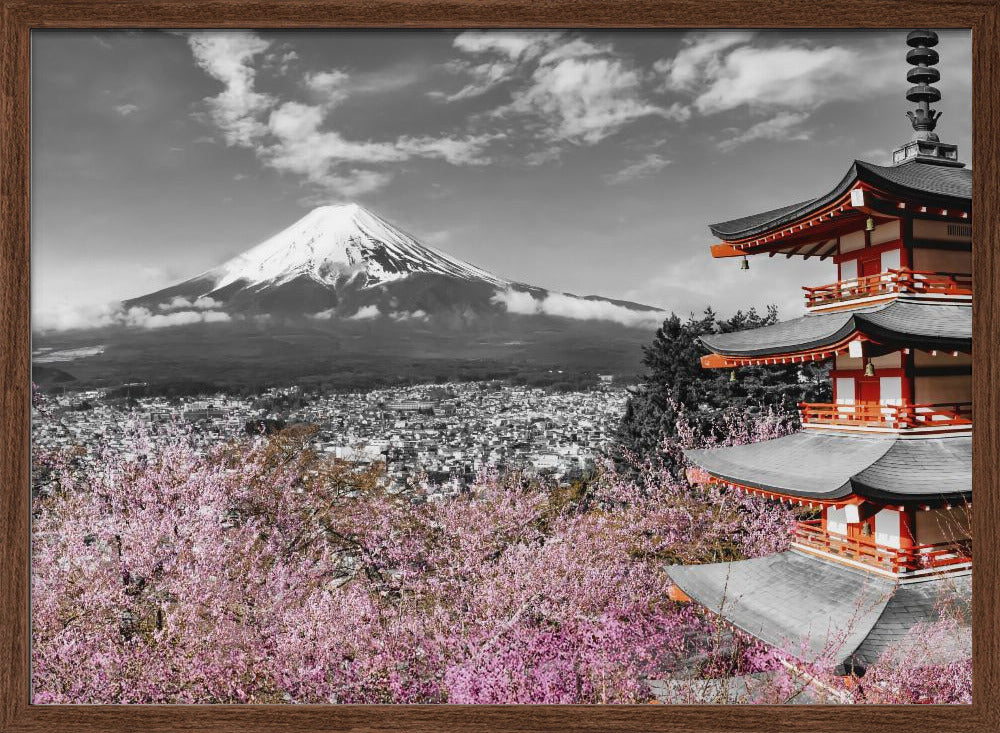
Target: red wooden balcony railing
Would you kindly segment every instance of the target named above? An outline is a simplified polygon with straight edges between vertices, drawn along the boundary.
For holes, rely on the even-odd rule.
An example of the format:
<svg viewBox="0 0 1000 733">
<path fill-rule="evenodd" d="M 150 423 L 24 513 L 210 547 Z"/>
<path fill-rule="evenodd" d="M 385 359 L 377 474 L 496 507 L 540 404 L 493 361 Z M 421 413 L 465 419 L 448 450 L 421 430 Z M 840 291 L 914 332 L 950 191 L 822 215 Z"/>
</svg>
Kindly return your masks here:
<svg viewBox="0 0 1000 733">
<path fill-rule="evenodd" d="M 938 427 L 972 426 L 972 402 L 954 403 L 930 403 L 891 405 L 876 403 L 837 404 L 831 403 L 799 403 L 799 413 L 803 424 L 812 424 L 881 427 L 899 429 Z"/>
<path fill-rule="evenodd" d="M 959 564 L 971 562 L 972 558 L 971 540 L 966 539 L 932 544 L 921 544 L 906 548 L 895 548 L 879 544 L 868 539 L 847 537 L 822 530 L 822 520 L 798 521 L 793 541 L 798 544 L 847 559 L 899 573 L 930 569 L 942 570 Z"/>
<path fill-rule="evenodd" d="M 873 275 L 844 280 L 816 287 L 804 287 L 807 308 L 832 303 L 873 296 L 897 293 L 951 295 L 972 295 L 972 274 L 921 271 L 917 271 L 906 268 L 900 268 Z"/>
</svg>

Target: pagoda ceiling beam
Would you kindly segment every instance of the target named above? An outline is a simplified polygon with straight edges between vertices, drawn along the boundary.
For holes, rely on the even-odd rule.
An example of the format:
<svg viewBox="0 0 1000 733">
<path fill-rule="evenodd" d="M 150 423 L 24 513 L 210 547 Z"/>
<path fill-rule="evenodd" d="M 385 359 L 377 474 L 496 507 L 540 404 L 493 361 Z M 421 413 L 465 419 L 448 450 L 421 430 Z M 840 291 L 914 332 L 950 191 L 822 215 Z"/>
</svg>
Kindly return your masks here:
<svg viewBox="0 0 1000 733">
<path fill-rule="evenodd" d="M 747 254 L 743 251 L 728 243 L 720 243 L 711 246 L 711 257 L 716 258 L 741 257 Z"/>
</svg>

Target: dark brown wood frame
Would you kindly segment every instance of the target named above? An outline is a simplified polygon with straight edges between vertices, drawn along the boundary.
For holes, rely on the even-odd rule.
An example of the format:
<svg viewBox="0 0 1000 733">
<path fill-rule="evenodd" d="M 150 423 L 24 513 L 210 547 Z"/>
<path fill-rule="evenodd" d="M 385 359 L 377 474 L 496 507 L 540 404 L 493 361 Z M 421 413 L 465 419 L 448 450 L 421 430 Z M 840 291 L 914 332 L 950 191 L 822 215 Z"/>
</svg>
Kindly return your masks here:
<svg viewBox="0 0 1000 733">
<path fill-rule="evenodd" d="M 380 2 L 353 0 L 0 0 L 0 342 L 0 731 L 230 731 L 271 730 L 530 731 L 543 730 L 608 731 L 834 731 L 841 733 L 893 730 L 929 733 L 1000 730 L 1000 611 L 997 592 L 1000 515 L 998 484 L 1000 445 L 1000 393 L 998 229 L 1000 218 L 1000 15 L 999 0 L 549 0 L 421 0 Z M 486 27 L 667 28 L 671 27 L 906 28 L 927 26 L 973 29 L 974 155 L 974 197 L 977 211 L 974 390 L 976 421 L 973 466 L 977 497 L 974 525 L 977 549 L 974 603 L 974 704 L 970 706 L 879 706 L 857 707 L 789 706 L 599 706 L 33 706 L 29 704 L 29 477 L 30 364 L 29 299 L 29 116 L 30 30 L 45 28 L 433 28 Z"/>
</svg>

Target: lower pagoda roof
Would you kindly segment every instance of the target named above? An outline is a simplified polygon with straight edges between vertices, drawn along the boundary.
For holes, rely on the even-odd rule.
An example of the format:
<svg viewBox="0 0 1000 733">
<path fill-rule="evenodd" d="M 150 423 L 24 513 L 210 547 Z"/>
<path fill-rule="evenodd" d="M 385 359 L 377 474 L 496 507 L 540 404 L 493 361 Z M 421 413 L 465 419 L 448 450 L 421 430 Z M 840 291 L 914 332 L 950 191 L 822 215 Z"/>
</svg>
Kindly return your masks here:
<svg viewBox="0 0 1000 733">
<path fill-rule="evenodd" d="M 915 624 L 936 621 L 941 601 L 950 600 L 964 610 L 971 608 L 971 574 L 901 582 L 837 564 L 793 550 L 769 556 L 725 563 L 667 567 L 667 575 L 687 596 L 740 629 L 806 663 L 827 660 L 840 671 L 871 666 L 889 647 L 914 642 L 907 636 Z M 932 663 L 948 662 L 963 654 L 957 639 L 954 647 L 934 649 Z"/>
<path fill-rule="evenodd" d="M 855 434 L 811 429 L 776 439 L 736 446 L 685 451 L 687 459 L 716 479 L 765 492 L 835 503 L 853 495 L 895 503 L 944 501 L 965 498 L 971 493 L 972 435 L 927 437 L 909 437 L 896 434 Z"/>
<path fill-rule="evenodd" d="M 703 336 L 700 341 L 711 351 L 727 357 L 755 358 L 783 354 L 791 354 L 826 348 L 837 349 L 859 334 L 886 345 L 931 350 L 971 350 L 972 314 L 970 305 L 930 303 L 898 298 L 890 303 L 872 308 L 826 313 L 815 313 L 760 328 Z"/>
</svg>

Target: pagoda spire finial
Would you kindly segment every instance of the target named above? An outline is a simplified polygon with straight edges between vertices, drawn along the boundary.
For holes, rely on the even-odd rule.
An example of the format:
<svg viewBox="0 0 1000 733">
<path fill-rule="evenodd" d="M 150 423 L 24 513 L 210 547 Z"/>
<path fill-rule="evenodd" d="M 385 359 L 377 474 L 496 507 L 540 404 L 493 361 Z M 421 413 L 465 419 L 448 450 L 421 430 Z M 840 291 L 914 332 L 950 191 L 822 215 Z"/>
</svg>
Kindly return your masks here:
<svg viewBox="0 0 1000 733">
<path fill-rule="evenodd" d="M 911 47 L 906 56 L 906 61 L 912 65 L 907 74 L 907 80 L 913 85 L 907 91 L 906 98 L 917 105 L 917 109 L 906 111 L 914 131 L 911 140 L 893 151 L 893 163 L 900 164 L 915 160 L 927 163 L 955 166 L 964 166 L 957 159 L 957 145 L 940 142 L 938 135 L 934 131 L 942 112 L 931 108 L 931 104 L 941 100 L 941 92 L 933 84 L 940 80 L 940 71 L 935 67 L 939 61 L 939 55 L 934 49 L 939 40 L 937 33 L 928 29 L 917 29 L 907 33 L 906 44 Z"/>
<path fill-rule="evenodd" d="M 906 55 L 907 62 L 913 65 L 907 72 L 907 81 L 914 84 L 906 93 L 906 99 L 919 105 L 916 110 L 907 112 L 914 130 L 913 140 L 938 140 L 938 136 L 933 132 L 941 113 L 930 108 L 931 104 L 941 99 L 941 91 L 930 85 L 940 80 L 940 72 L 934 67 L 939 61 L 939 54 L 932 48 L 938 44 L 938 35 L 933 31 L 925 29 L 912 30 L 907 36 L 906 41 L 911 48 Z"/>
</svg>

